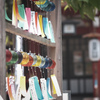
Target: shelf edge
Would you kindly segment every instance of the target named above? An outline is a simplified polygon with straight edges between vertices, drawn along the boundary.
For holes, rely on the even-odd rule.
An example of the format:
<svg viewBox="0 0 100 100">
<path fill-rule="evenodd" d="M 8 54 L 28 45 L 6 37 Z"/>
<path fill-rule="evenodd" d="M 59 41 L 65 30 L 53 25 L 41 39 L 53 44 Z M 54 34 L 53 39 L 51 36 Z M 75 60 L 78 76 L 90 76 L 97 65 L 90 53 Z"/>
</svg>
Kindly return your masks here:
<svg viewBox="0 0 100 100">
<path fill-rule="evenodd" d="M 51 41 L 47 39 L 41 37 L 33 34 L 30 34 L 30 33 L 19 28 L 14 28 L 16 27 L 10 24 L 11 23 L 6 22 L 6 32 L 8 32 L 12 34 L 22 36 L 20 37 L 27 38 L 28 39 L 39 43 L 50 47 L 56 47 L 56 43 L 51 43 Z"/>
</svg>

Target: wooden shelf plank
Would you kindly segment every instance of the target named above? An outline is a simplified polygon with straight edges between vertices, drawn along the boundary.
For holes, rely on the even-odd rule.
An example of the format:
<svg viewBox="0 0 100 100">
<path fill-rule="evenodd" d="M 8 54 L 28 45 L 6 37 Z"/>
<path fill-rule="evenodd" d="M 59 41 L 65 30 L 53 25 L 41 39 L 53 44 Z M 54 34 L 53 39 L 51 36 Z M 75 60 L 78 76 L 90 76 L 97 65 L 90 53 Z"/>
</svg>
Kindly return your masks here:
<svg viewBox="0 0 100 100">
<path fill-rule="evenodd" d="M 11 23 L 6 22 L 6 32 L 13 33 L 11 34 L 19 35 L 20 36 L 28 39 L 39 43 L 47 46 L 54 47 L 57 45 L 55 43 L 51 43 L 51 41 L 47 39 L 41 37 L 33 34 L 30 34 L 30 33 L 19 28 L 14 28 L 16 27 L 10 24 Z"/>
</svg>

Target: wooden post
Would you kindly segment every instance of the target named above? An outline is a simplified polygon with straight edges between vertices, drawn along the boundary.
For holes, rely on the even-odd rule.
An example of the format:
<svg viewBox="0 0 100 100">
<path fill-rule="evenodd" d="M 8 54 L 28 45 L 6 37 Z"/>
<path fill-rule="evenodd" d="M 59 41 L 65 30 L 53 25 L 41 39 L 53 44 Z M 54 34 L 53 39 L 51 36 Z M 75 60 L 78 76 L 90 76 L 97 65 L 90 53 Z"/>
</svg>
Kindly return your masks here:
<svg viewBox="0 0 100 100">
<path fill-rule="evenodd" d="M 54 70 L 54 74 L 56 75 L 58 82 L 60 86 L 61 92 L 62 90 L 62 36 L 61 27 L 62 29 L 61 24 L 61 19 L 62 21 L 61 16 L 61 0 L 54 0 L 55 6 L 56 4 L 56 8 L 51 14 L 51 18 L 50 16 L 53 25 L 55 36 L 56 44 L 56 48 L 54 49 L 50 48 L 53 50 L 50 50 L 51 52 L 50 56 L 51 55 L 53 54 L 51 53 L 56 53 L 53 55 L 53 59 L 54 58 L 56 62 L 56 66 Z M 62 100 L 62 97 L 57 97 L 57 100 Z"/>
<path fill-rule="evenodd" d="M 6 87 L 5 83 L 6 79 L 5 76 L 6 74 L 5 75 L 6 71 L 5 58 L 5 35 L 6 37 L 5 32 L 5 20 L 4 7 L 5 9 L 4 4 L 5 0 L 0 0 L 0 95 L 4 98 L 2 99 L 6 100 Z"/>
</svg>

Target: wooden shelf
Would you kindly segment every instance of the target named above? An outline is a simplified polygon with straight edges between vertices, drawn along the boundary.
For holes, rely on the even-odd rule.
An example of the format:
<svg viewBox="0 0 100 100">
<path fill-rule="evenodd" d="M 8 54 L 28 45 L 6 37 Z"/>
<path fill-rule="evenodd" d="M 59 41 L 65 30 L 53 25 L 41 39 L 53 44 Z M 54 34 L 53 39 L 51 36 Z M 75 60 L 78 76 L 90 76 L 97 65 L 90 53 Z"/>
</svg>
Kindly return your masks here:
<svg viewBox="0 0 100 100">
<path fill-rule="evenodd" d="M 54 47 L 57 45 L 55 43 L 51 43 L 51 41 L 47 39 L 41 37 L 33 34 L 30 34 L 30 33 L 19 28 L 14 28 L 16 27 L 10 24 L 11 23 L 6 22 L 6 32 L 12 33 L 13 34 L 18 35 L 24 38 L 26 38 L 30 40 L 34 41 L 47 46 Z"/>
</svg>

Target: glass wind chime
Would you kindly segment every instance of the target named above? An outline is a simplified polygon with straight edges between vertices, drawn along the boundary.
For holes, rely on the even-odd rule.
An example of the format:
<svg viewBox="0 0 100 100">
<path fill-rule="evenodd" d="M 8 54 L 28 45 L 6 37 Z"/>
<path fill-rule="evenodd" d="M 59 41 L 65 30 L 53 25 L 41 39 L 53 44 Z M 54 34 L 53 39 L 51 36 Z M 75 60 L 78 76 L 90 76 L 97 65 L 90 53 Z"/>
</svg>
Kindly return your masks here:
<svg viewBox="0 0 100 100">
<path fill-rule="evenodd" d="M 51 76 L 46 79 L 42 75 L 42 73 L 41 76 L 40 80 L 38 78 L 34 73 L 33 71 L 33 77 L 32 75 L 29 79 L 29 87 L 27 91 L 26 90 L 26 77 L 24 76 L 20 76 L 20 80 L 18 84 L 18 86 L 16 92 L 15 91 L 15 84 L 14 86 L 15 81 L 14 76 L 11 76 L 6 78 L 7 84 L 7 89 L 10 100 L 20 100 L 22 94 L 23 95 L 25 99 L 26 98 L 25 100 L 30 100 L 30 97 L 32 100 L 36 99 L 34 100 L 44 100 L 42 99 L 46 100 L 53 99 L 53 97 L 51 95 L 50 81 L 50 77 L 51 77 L 53 88 L 53 94 L 57 94 L 57 96 L 61 96 L 61 92 L 55 75 L 53 73 Z M 32 67 L 37 68 L 37 66 L 40 70 L 41 74 L 42 72 L 42 70 L 47 69 L 47 70 L 54 69 L 56 65 L 56 62 L 50 58 L 46 56 L 46 57 L 41 56 L 40 54 L 36 55 L 35 53 L 31 53 L 31 51 L 28 53 L 20 51 L 16 52 L 16 51 L 6 49 L 6 64 L 8 67 L 14 64 L 20 64 L 22 66 L 30 68 Z M 39 80 L 40 81 L 40 85 L 39 82 Z M 41 89 L 40 87 L 41 85 Z"/>
</svg>

